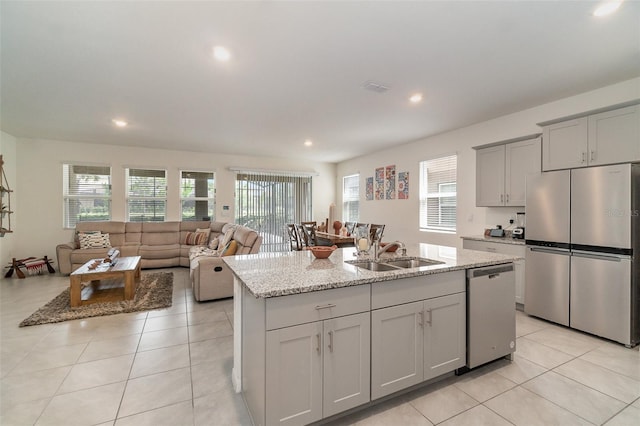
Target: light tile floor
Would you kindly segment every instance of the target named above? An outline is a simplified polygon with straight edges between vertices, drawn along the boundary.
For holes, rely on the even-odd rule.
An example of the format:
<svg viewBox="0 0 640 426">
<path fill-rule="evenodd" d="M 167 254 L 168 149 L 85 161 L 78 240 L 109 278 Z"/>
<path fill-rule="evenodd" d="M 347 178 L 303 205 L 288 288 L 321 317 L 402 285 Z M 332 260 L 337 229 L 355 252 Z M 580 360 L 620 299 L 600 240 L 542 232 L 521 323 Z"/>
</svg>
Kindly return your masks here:
<svg viewBox="0 0 640 426">
<path fill-rule="evenodd" d="M 19 322 L 68 286 L 68 277 L 48 275 L 0 280 L 0 425 L 96 425 L 100 426 L 149 425 L 250 425 L 249 416 L 240 395 L 233 393 L 230 378 L 233 361 L 232 326 L 233 304 L 231 299 L 204 303 L 195 303 L 189 284 L 188 268 L 163 269 L 174 273 L 173 307 L 164 310 L 119 315 L 22 328 L 16 327 Z M 459 377 L 453 376 L 332 422 L 332 425 L 528 425 L 636 425 L 640 424 L 640 354 L 637 348 L 632 349 L 543 321 L 517 311 L 517 350 L 514 361 L 501 360 Z"/>
</svg>

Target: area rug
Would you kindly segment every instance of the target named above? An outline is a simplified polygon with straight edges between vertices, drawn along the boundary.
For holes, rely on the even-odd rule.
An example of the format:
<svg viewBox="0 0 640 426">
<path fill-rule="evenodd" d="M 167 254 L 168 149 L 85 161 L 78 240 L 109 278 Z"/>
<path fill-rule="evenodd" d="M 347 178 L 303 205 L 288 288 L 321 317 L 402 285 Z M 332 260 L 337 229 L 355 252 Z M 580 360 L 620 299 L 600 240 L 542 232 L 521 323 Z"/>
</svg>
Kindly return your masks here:
<svg viewBox="0 0 640 426">
<path fill-rule="evenodd" d="M 134 312 L 165 308 L 172 306 L 173 273 L 167 272 L 156 272 L 142 275 L 133 300 L 98 303 L 91 304 L 74 308 L 70 307 L 70 297 L 68 288 L 20 323 L 21 327 L 92 317 Z"/>
</svg>

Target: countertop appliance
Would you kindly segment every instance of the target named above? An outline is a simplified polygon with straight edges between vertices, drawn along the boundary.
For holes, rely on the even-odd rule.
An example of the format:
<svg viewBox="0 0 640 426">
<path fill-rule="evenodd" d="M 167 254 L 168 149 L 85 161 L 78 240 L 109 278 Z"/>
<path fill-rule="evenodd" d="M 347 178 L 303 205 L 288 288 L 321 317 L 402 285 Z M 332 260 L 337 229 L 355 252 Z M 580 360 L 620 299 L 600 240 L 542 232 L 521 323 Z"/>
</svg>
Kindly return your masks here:
<svg viewBox="0 0 640 426">
<path fill-rule="evenodd" d="M 543 173 L 540 177 L 527 183 L 527 236 L 525 302 L 524 312 L 631 346 L 640 343 L 640 266 L 636 260 L 640 249 L 640 164 L 620 164 Z"/>
<path fill-rule="evenodd" d="M 517 239 L 524 239 L 525 237 L 525 212 L 517 212 L 516 215 L 516 221 L 515 219 L 516 226 L 512 232 L 512 238 Z"/>
<path fill-rule="evenodd" d="M 505 356 L 510 358 L 515 350 L 515 343 L 516 339 L 514 302 L 515 296 L 515 273 L 513 264 L 505 264 L 467 270 L 467 368 L 473 368 Z"/>
</svg>

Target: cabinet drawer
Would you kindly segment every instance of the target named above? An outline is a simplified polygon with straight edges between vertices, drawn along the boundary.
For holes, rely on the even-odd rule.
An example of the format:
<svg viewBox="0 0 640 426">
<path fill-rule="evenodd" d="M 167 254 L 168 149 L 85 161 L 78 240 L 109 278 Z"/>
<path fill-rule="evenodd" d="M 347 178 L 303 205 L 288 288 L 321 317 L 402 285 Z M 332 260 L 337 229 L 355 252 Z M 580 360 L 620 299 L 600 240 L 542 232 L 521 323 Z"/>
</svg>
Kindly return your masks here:
<svg viewBox="0 0 640 426">
<path fill-rule="evenodd" d="M 519 256 L 524 257 L 525 255 L 525 246 L 523 245 L 508 244 L 496 242 L 487 242 L 474 240 L 464 239 L 463 242 L 463 248 L 466 249 L 482 251 L 502 254 Z"/>
<path fill-rule="evenodd" d="M 465 270 L 407 278 L 389 281 L 378 282 L 371 285 L 371 309 L 377 309 L 447 295 L 466 291 L 466 283 Z"/>
<path fill-rule="evenodd" d="M 284 327 L 368 311 L 370 310 L 370 284 L 361 285 L 328 290 L 276 297 L 266 299 L 266 329 L 271 330 Z"/>
</svg>

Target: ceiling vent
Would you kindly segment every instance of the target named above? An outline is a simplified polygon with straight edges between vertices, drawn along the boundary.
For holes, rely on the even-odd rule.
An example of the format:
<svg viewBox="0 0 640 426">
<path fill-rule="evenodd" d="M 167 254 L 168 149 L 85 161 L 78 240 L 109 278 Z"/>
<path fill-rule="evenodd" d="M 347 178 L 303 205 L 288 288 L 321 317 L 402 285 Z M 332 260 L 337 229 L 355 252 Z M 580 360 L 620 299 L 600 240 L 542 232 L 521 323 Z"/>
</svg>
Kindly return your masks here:
<svg viewBox="0 0 640 426">
<path fill-rule="evenodd" d="M 366 81 L 363 85 L 363 87 L 367 90 L 369 90 L 378 93 L 384 93 L 388 91 L 389 87 L 380 83 L 379 83 L 372 81 Z"/>
</svg>

